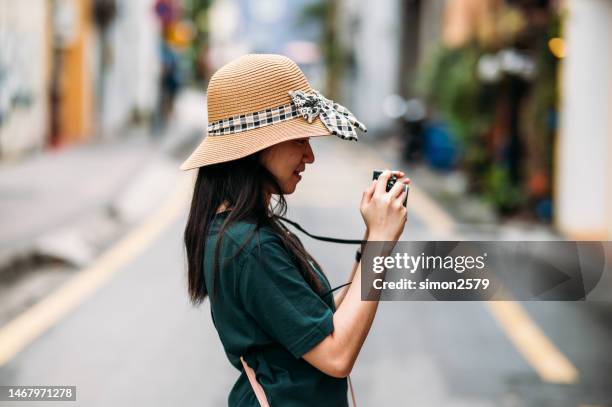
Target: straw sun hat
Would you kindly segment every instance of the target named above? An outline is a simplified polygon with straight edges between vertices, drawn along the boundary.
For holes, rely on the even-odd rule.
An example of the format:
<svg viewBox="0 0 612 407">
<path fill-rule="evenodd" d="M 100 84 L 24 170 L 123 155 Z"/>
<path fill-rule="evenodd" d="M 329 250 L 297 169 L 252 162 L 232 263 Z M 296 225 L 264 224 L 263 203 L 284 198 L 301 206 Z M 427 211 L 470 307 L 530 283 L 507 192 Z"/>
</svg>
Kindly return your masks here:
<svg viewBox="0 0 612 407">
<path fill-rule="evenodd" d="M 180 168 L 186 170 L 223 162 L 239 159 L 284 141 L 307 137 L 336 135 L 344 139 L 357 140 L 356 128 L 366 132 L 365 126 L 356 119 L 348 109 L 324 97 L 310 86 L 302 71 L 291 59 L 280 55 L 264 54 L 252 54 L 243 56 L 225 65 L 214 74 L 209 82 L 207 99 L 208 113 L 207 135 Z"/>
</svg>

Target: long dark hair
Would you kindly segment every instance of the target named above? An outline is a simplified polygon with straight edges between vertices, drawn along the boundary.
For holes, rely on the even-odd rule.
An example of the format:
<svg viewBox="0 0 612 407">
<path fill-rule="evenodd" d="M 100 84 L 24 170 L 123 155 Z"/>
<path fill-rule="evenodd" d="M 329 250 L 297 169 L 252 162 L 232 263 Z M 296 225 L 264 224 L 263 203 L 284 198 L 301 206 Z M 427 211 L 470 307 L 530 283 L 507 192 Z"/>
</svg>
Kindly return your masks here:
<svg viewBox="0 0 612 407">
<path fill-rule="evenodd" d="M 286 214 L 287 205 L 280 186 L 273 175 L 260 163 L 258 153 L 241 159 L 199 168 L 194 190 L 190 211 L 184 234 L 188 268 L 188 292 L 192 304 L 197 306 L 203 302 L 207 295 L 213 296 L 218 283 L 219 265 L 218 261 L 224 233 L 235 222 L 245 221 L 256 225 L 252 233 L 236 253 L 240 252 L 260 228 L 267 226 L 280 236 L 284 245 L 292 255 L 293 259 L 304 278 L 315 291 L 320 293 L 322 288 L 320 281 L 311 267 L 310 261 L 320 270 L 320 266 L 307 252 L 297 237 L 288 231 L 277 218 Z M 204 278 L 204 257 L 207 237 L 211 223 L 219 207 L 223 202 L 231 209 L 219 231 L 213 264 L 213 275 L 214 287 L 207 287 Z M 270 205 L 270 193 L 275 195 L 274 205 Z"/>
</svg>

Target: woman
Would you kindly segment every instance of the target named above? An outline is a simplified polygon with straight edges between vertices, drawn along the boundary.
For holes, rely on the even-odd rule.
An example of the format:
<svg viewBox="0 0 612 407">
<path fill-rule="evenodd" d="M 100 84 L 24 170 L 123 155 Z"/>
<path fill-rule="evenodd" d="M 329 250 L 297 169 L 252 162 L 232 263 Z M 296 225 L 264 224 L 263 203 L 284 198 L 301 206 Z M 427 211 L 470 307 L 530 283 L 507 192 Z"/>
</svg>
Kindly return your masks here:
<svg viewBox="0 0 612 407">
<path fill-rule="evenodd" d="M 229 361 L 242 373 L 229 395 L 229 406 L 255 406 L 267 403 L 273 406 L 347 406 L 347 379 L 371 325 L 378 303 L 360 301 L 360 265 L 353 266 L 350 286 L 333 298 L 329 282 L 319 266 L 302 245 L 277 219 L 286 209 L 285 195 L 294 192 L 307 165 L 315 162 L 308 138 L 333 134 L 346 139 L 358 139 L 354 129 L 366 129 L 346 108 L 324 98 L 310 87 L 302 72 L 293 61 L 279 55 L 246 55 L 223 67 L 212 76 L 208 89 L 208 135 L 181 167 L 185 170 L 199 168 L 189 217 L 184 236 L 188 261 L 189 296 L 196 306 L 209 296 L 212 316 Z M 396 174 L 400 179 L 388 193 L 384 190 L 392 172 L 386 171 L 363 192 L 361 212 L 366 225 L 366 239 L 377 241 L 396 241 L 403 229 L 406 219 L 404 184 L 409 182 L 400 171 Z M 255 377 L 249 377 L 252 368 Z"/>
</svg>

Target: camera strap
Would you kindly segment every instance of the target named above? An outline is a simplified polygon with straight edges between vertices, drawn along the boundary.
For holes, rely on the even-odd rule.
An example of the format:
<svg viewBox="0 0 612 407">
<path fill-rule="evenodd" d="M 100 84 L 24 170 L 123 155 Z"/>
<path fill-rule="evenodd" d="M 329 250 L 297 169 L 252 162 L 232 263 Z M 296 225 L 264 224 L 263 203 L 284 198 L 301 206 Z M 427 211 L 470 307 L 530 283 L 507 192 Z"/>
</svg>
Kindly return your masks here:
<svg viewBox="0 0 612 407">
<path fill-rule="evenodd" d="M 324 236 L 314 235 L 305 230 L 303 227 L 296 222 L 290 220 L 282 216 L 278 216 L 278 219 L 282 220 L 287 223 L 293 226 L 308 236 L 314 239 L 323 241 L 327 242 L 343 244 L 364 244 L 367 242 L 363 240 L 349 239 L 343 239 Z"/>
<path fill-rule="evenodd" d="M 296 222 L 290 220 L 282 216 L 278 216 L 278 220 L 279 219 L 291 225 L 306 235 L 316 240 L 334 243 L 345 244 L 364 244 L 367 242 L 364 240 L 350 239 L 343 239 L 316 235 L 312 234 L 307 231 L 300 225 Z M 332 289 L 320 296 L 324 297 L 337 290 L 351 284 L 351 282 L 348 282 Z"/>
</svg>

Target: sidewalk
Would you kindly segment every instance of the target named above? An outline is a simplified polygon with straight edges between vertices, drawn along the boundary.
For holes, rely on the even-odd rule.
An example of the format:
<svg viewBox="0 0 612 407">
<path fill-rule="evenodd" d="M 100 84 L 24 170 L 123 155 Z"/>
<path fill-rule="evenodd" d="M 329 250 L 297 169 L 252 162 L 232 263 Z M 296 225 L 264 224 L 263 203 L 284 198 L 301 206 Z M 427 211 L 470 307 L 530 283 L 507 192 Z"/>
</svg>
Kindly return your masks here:
<svg viewBox="0 0 612 407">
<path fill-rule="evenodd" d="M 172 156 L 183 155 L 182 150 L 188 149 L 202 137 L 205 120 L 203 116 L 204 94 L 187 89 L 177 100 L 174 119 L 161 137 L 155 139 L 146 128 L 131 129 L 111 141 L 91 143 L 43 153 L 18 163 L 0 165 L 0 273 L 33 256 L 54 258 L 76 267 L 83 267 L 129 227 L 140 220 L 155 207 L 180 174 L 177 157 Z"/>
</svg>

